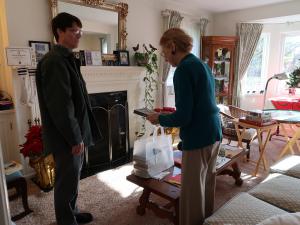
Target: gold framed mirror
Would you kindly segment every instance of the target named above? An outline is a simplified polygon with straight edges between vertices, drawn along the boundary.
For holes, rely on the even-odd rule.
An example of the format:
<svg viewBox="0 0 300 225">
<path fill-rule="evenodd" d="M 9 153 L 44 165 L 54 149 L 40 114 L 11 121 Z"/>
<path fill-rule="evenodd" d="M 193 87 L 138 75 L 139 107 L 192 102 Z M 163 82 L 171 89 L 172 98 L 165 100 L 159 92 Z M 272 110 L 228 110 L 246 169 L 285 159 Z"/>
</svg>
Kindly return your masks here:
<svg viewBox="0 0 300 225">
<path fill-rule="evenodd" d="M 117 38 L 113 38 L 113 35 L 109 34 L 109 41 L 106 42 L 111 44 L 108 51 L 104 52 L 101 50 L 103 54 L 111 54 L 113 50 L 126 50 L 127 46 L 126 45 L 127 34 L 126 27 L 126 19 L 128 12 L 128 5 L 125 3 L 113 3 L 105 2 L 105 0 L 49 0 L 50 5 L 53 19 L 59 12 L 63 11 L 59 9 L 62 9 L 66 12 L 70 13 L 78 17 L 82 20 L 83 12 L 87 10 L 87 9 L 91 9 L 91 13 L 85 13 L 91 17 L 93 14 L 93 21 L 95 17 L 96 18 L 94 22 L 101 20 L 100 15 L 102 13 L 104 22 L 108 23 L 112 23 L 113 21 L 117 21 L 117 24 L 112 24 L 116 26 L 117 34 Z M 100 36 L 98 38 L 103 39 L 103 35 L 105 35 L 106 31 L 104 32 L 100 32 Z M 96 32 L 87 29 L 86 33 L 93 33 L 94 37 Z M 66 9 L 70 9 L 70 7 L 74 7 L 70 12 L 66 11 Z M 101 10 L 98 14 L 95 10 Z M 107 18 L 112 18 L 110 22 Z M 74 13 L 77 9 L 77 15 Z M 83 30 L 85 26 L 83 22 Z M 111 41 L 111 40 L 115 39 L 115 42 Z M 113 14 L 108 16 L 108 13 Z M 96 27 L 101 27 L 100 25 Z M 78 10 L 80 7 L 80 11 Z"/>
</svg>

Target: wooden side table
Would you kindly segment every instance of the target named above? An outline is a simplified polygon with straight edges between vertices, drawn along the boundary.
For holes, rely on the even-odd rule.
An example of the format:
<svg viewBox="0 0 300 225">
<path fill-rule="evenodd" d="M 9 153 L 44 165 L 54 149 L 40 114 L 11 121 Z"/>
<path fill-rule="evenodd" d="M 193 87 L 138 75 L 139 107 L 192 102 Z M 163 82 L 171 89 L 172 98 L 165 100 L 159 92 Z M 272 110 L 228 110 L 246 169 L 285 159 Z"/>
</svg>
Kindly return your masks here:
<svg viewBox="0 0 300 225">
<path fill-rule="evenodd" d="M 22 198 L 22 200 L 24 211 L 21 213 L 12 217 L 12 221 L 15 221 L 20 219 L 33 212 L 29 207 L 28 205 L 28 201 L 27 184 L 26 180 L 23 176 L 19 171 L 18 171 L 6 176 L 7 185 L 7 189 L 10 189 L 15 188 L 16 190 L 16 194 L 9 196 L 9 199 L 10 201 L 15 199 L 19 196 L 23 197 Z"/>
<path fill-rule="evenodd" d="M 238 143 L 240 147 L 244 147 L 242 145 L 242 141 L 244 133 L 247 128 L 251 128 L 256 129 L 259 146 L 259 151 L 260 155 L 258 160 L 256 163 L 255 172 L 251 175 L 256 176 L 260 165 L 261 161 L 263 161 L 263 166 L 265 171 L 268 167 L 268 163 L 264 155 L 266 146 L 270 139 L 272 129 L 277 127 L 277 123 L 274 122 L 273 124 L 260 126 L 251 124 L 249 123 L 241 122 L 237 119 L 236 119 L 234 120 L 233 120 L 237 134 L 238 138 Z M 262 135 L 263 131 L 264 132 L 268 133 L 264 140 Z M 242 129 L 239 128 L 241 127 Z"/>
<path fill-rule="evenodd" d="M 287 142 L 286 144 L 280 153 L 279 158 L 278 156 L 279 160 L 284 154 L 289 153 L 294 154 L 293 146 L 296 144 L 298 150 L 300 153 L 300 146 L 299 141 L 300 135 L 300 131 L 299 127 L 300 123 L 300 112 L 298 111 L 286 110 L 263 110 L 266 112 L 270 112 L 273 120 L 276 120 L 279 125 L 278 126 L 277 130 L 276 135 L 285 137 Z M 290 130 L 294 131 L 293 132 L 292 137 L 289 136 L 285 126 L 289 126 Z M 279 126 L 281 131 L 282 129 L 283 135 L 279 135 Z"/>
</svg>

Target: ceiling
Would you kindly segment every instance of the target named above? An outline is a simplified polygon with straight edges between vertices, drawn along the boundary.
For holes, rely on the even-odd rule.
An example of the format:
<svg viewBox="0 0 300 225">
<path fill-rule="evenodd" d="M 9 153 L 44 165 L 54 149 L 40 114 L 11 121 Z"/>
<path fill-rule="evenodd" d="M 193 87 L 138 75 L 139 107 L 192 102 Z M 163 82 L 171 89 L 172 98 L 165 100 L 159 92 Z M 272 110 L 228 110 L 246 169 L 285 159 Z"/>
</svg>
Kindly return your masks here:
<svg viewBox="0 0 300 225">
<path fill-rule="evenodd" d="M 191 7 L 210 11 L 216 13 L 224 12 L 229 11 L 239 10 L 248 8 L 252 8 L 267 5 L 281 3 L 293 1 L 297 1 L 295 0 L 170 0 L 168 1 L 187 5 L 186 4 L 188 3 Z"/>
<path fill-rule="evenodd" d="M 300 14 L 296 14 L 298 15 L 293 15 L 287 16 L 277 17 L 265 19 L 260 20 L 248 21 L 249 22 L 260 23 L 264 23 L 269 24 L 267 23 L 275 24 L 288 23 L 292 23 L 299 22 L 300 20 Z"/>
</svg>

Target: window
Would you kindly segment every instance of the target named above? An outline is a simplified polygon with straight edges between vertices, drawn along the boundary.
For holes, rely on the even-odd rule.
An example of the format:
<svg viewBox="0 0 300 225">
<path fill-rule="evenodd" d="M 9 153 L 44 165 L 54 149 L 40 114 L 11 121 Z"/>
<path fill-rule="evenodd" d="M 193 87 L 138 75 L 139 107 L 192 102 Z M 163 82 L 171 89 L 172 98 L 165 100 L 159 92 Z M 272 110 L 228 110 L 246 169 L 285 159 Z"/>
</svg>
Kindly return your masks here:
<svg viewBox="0 0 300 225">
<path fill-rule="evenodd" d="M 266 33 L 262 33 L 262 34 L 258 42 L 255 52 L 244 77 L 242 81 L 242 90 L 243 94 L 259 94 L 264 88 L 267 76 L 268 52 L 269 49 L 270 35 Z"/>
<path fill-rule="evenodd" d="M 282 59 L 283 65 L 283 71 L 287 73 L 291 73 L 296 67 L 300 65 L 300 33 L 291 33 L 285 35 L 283 45 L 283 61 Z"/>
</svg>

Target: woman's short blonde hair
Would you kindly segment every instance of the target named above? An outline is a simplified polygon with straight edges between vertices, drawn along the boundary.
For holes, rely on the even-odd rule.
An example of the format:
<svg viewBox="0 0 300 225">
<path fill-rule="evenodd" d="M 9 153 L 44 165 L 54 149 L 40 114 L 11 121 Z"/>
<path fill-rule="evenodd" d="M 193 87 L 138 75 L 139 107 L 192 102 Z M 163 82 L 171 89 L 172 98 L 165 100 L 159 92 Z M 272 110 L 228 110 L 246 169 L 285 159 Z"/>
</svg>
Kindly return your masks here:
<svg viewBox="0 0 300 225">
<path fill-rule="evenodd" d="M 160 45 L 163 46 L 168 47 L 172 44 L 170 43 L 174 43 L 176 47 L 176 49 L 182 52 L 190 52 L 193 46 L 193 40 L 186 32 L 179 28 L 171 28 L 166 31 L 165 31 L 160 40 Z"/>
</svg>

